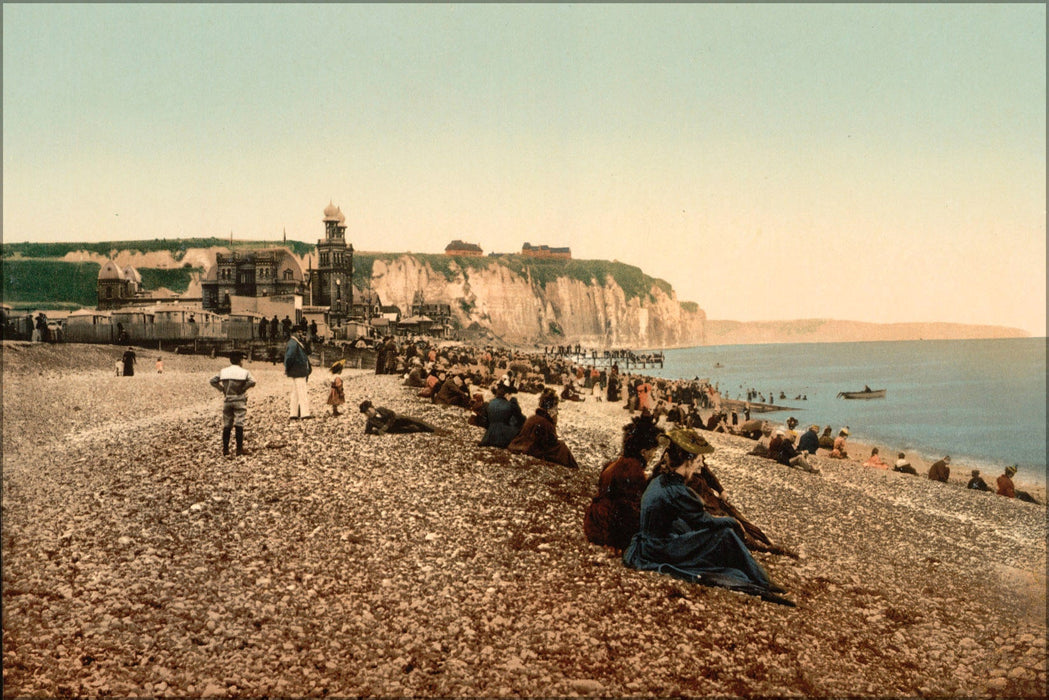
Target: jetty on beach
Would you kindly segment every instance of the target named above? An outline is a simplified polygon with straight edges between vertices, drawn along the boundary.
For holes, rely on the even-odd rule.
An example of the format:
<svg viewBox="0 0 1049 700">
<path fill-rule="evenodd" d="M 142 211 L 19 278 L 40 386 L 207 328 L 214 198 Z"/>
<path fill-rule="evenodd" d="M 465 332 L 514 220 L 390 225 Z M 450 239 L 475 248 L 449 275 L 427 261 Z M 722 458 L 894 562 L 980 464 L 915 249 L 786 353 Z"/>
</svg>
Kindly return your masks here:
<svg viewBox="0 0 1049 700">
<path fill-rule="evenodd" d="M 577 364 L 592 366 L 599 368 L 609 368 L 615 363 L 621 372 L 629 370 L 663 368 L 665 359 L 663 351 L 636 351 L 628 349 L 607 349 L 599 350 L 592 348 L 584 348 L 576 344 L 575 346 L 558 346 L 544 347 L 544 355 L 550 355 L 571 360 Z"/>
</svg>

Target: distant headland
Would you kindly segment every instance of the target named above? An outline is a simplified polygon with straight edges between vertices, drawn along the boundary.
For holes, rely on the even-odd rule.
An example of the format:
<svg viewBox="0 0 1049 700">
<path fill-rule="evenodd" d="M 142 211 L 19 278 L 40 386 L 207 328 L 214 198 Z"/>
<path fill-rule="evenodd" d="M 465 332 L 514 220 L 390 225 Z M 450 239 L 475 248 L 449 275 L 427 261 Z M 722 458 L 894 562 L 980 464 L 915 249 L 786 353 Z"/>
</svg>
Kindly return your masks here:
<svg viewBox="0 0 1049 700">
<path fill-rule="evenodd" d="M 707 319 L 705 326 L 705 345 L 836 342 L 846 342 L 1009 338 L 1030 337 L 1029 333 L 1021 329 L 1001 326 L 934 322 L 880 323 L 827 319 L 807 319 L 745 322 Z"/>
</svg>

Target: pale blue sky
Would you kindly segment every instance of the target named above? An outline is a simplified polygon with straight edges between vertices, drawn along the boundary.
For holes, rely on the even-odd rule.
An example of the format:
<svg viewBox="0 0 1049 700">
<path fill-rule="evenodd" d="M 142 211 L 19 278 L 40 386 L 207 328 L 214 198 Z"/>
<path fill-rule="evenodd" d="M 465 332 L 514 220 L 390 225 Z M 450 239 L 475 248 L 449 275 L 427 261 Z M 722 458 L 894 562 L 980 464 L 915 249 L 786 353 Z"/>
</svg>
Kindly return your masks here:
<svg viewBox="0 0 1049 700">
<path fill-rule="evenodd" d="M 453 237 L 477 243 L 486 251 L 517 251 L 524 242 L 571 246 L 575 258 L 621 259 L 672 283 L 680 298 L 697 302 L 715 319 L 757 320 L 818 317 L 874 321 L 939 321 L 1003 324 L 1046 335 L 1045 5 L 238 5 L 15 5 L 3 4 L 4 241 L 88 241 L 213 236 L 279 240 L 283 228 L 290 238 L 312 242 L 322 236 L 321 213 L 330 200 L 343 207 L 351 240 L 359 250 L 440 252 Z"/>
</svg>

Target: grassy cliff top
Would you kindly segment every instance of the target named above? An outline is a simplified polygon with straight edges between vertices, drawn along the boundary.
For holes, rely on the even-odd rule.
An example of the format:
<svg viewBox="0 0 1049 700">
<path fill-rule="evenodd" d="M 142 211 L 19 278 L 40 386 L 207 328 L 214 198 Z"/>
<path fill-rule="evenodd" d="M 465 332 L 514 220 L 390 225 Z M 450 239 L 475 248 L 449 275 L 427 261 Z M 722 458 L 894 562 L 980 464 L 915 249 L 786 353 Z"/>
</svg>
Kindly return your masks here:
<svg viewBox="0 0 1049 700">
<path fill-rule="evenodd" d="M 369 252 L 354 252 L 354 283 L 363 287 L 371 275 L 375 260 L 391 261 L 404 256 L 413 257 L 450 280 L 456 277 L 459 270 L 486 269 L 500 265 L 542 287 L 560 278 L 577 280 L 585 284 L 602 283 L 610 276 L 623 290 L 627 298 L 650 298 L 652 288 L 657 287 L 669 295 L 673 292 L 671 285 L 664 280 L 648 276 L 639 267 L 616 261 L 586 260 L 541 259 L 512 254 L 478 257 L 450 256 L 443 254 Z M 2 256 L 6 265 L 18 258 L 33 259 L 60 259 L 68 254 L 82 251 L 107 256 L 123 251 L 146 253 L 168 251 L 176 261 L 181 261 L 187 250 L 195 248 L 230 247 L 229 239 L 213 238 L 182 238 L 100 242 L 96 243 L 3 243 Z M 315 253 L 315 244 L 292 240 L 284 242 L 234 240 L 234 247 L 242 249 L 286 247 L 299 257 Z M 173 289 L 184 288 L 185 282 L 181 279 L 164 281 Z"/>
<path fill-rule="evenodd" d="M 498 266 L 502 266 L 542 287 L 560 278 L 567 278 L 589 284 L 595 282 L 602 285 L 609 276 L 624 290 L 626 298 L 647 297 L 653 287 L 658 287 L 668 295 L 672 293 L 672 286 L 664 280 L 648 276 L 638 267 L 616 261 L 586 260 L 541 259 L 513 254 L 495 256 L 473 257 L 448 256 L 443 254 L 393 253 L 370 253 L 355 252 L 354 257 L 354 275 L 356 284 L 361 285 L 371 276 L 373 264 L 377 260 L 390 261 L 408 255 L 424 263 L 450 280 L 456 277 L 459 269 L 468 270 L 483 270 Z"/>
<path fill-rule="evenodd" d="M 7 259 L 12 257 L 35 258 L 61 258 L 69 253 L 82 251 L 107 256 L 120 250 L 135 251 L 143 253 L 169 251 L 176 260 L 181 260 L 187 249 L 194 248 L 230 247 L 230 239 L 212 238 L 171 238 L 90 243 L 65 242 L 61 243 L 4 243 L 2 247 L 2 258 Z M 291 240 L 285 241 L 253 241 L 234 239 L 235 248 L 257 249 L 279 247 L 287 247 L 299 257 L 314 252 L 315 244 Z"/>
</svg>

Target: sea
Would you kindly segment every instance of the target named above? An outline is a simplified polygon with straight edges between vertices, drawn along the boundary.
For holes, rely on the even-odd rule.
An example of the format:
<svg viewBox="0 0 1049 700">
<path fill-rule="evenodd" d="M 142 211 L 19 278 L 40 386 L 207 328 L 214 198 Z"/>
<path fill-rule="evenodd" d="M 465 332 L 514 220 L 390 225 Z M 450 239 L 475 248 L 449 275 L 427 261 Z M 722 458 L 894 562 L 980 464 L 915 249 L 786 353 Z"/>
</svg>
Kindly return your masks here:
<svg viewBox="0 0 1049 700">
<path fill-rule="evenodd" d="M 984 476 L 997 476 L 1006 465 L 1018 464 L 1017 482 L 1046 484 L 1046 338 L 998 339 L 703 346 L 664 350 L 664 367 L 640 371 L 654 377 L 710 380 L 725 398 L 744 399 L 751 388 L 790 410 L 754 415 L 779 423 L 794 415 L 803 428 L 810 424 L 831 425 L 835 435 L 842 426 L 849 426 L 852 441 L 888 446 L 894 453 L 883 456 L 890 461 L 899 450 L 931 461 L 950 454 L 954 469 L 980 468 Z M 849 400 L 838 398 L 839 392 L 865 389 L 886 389 L 885 399 Z"/>
</svg>

